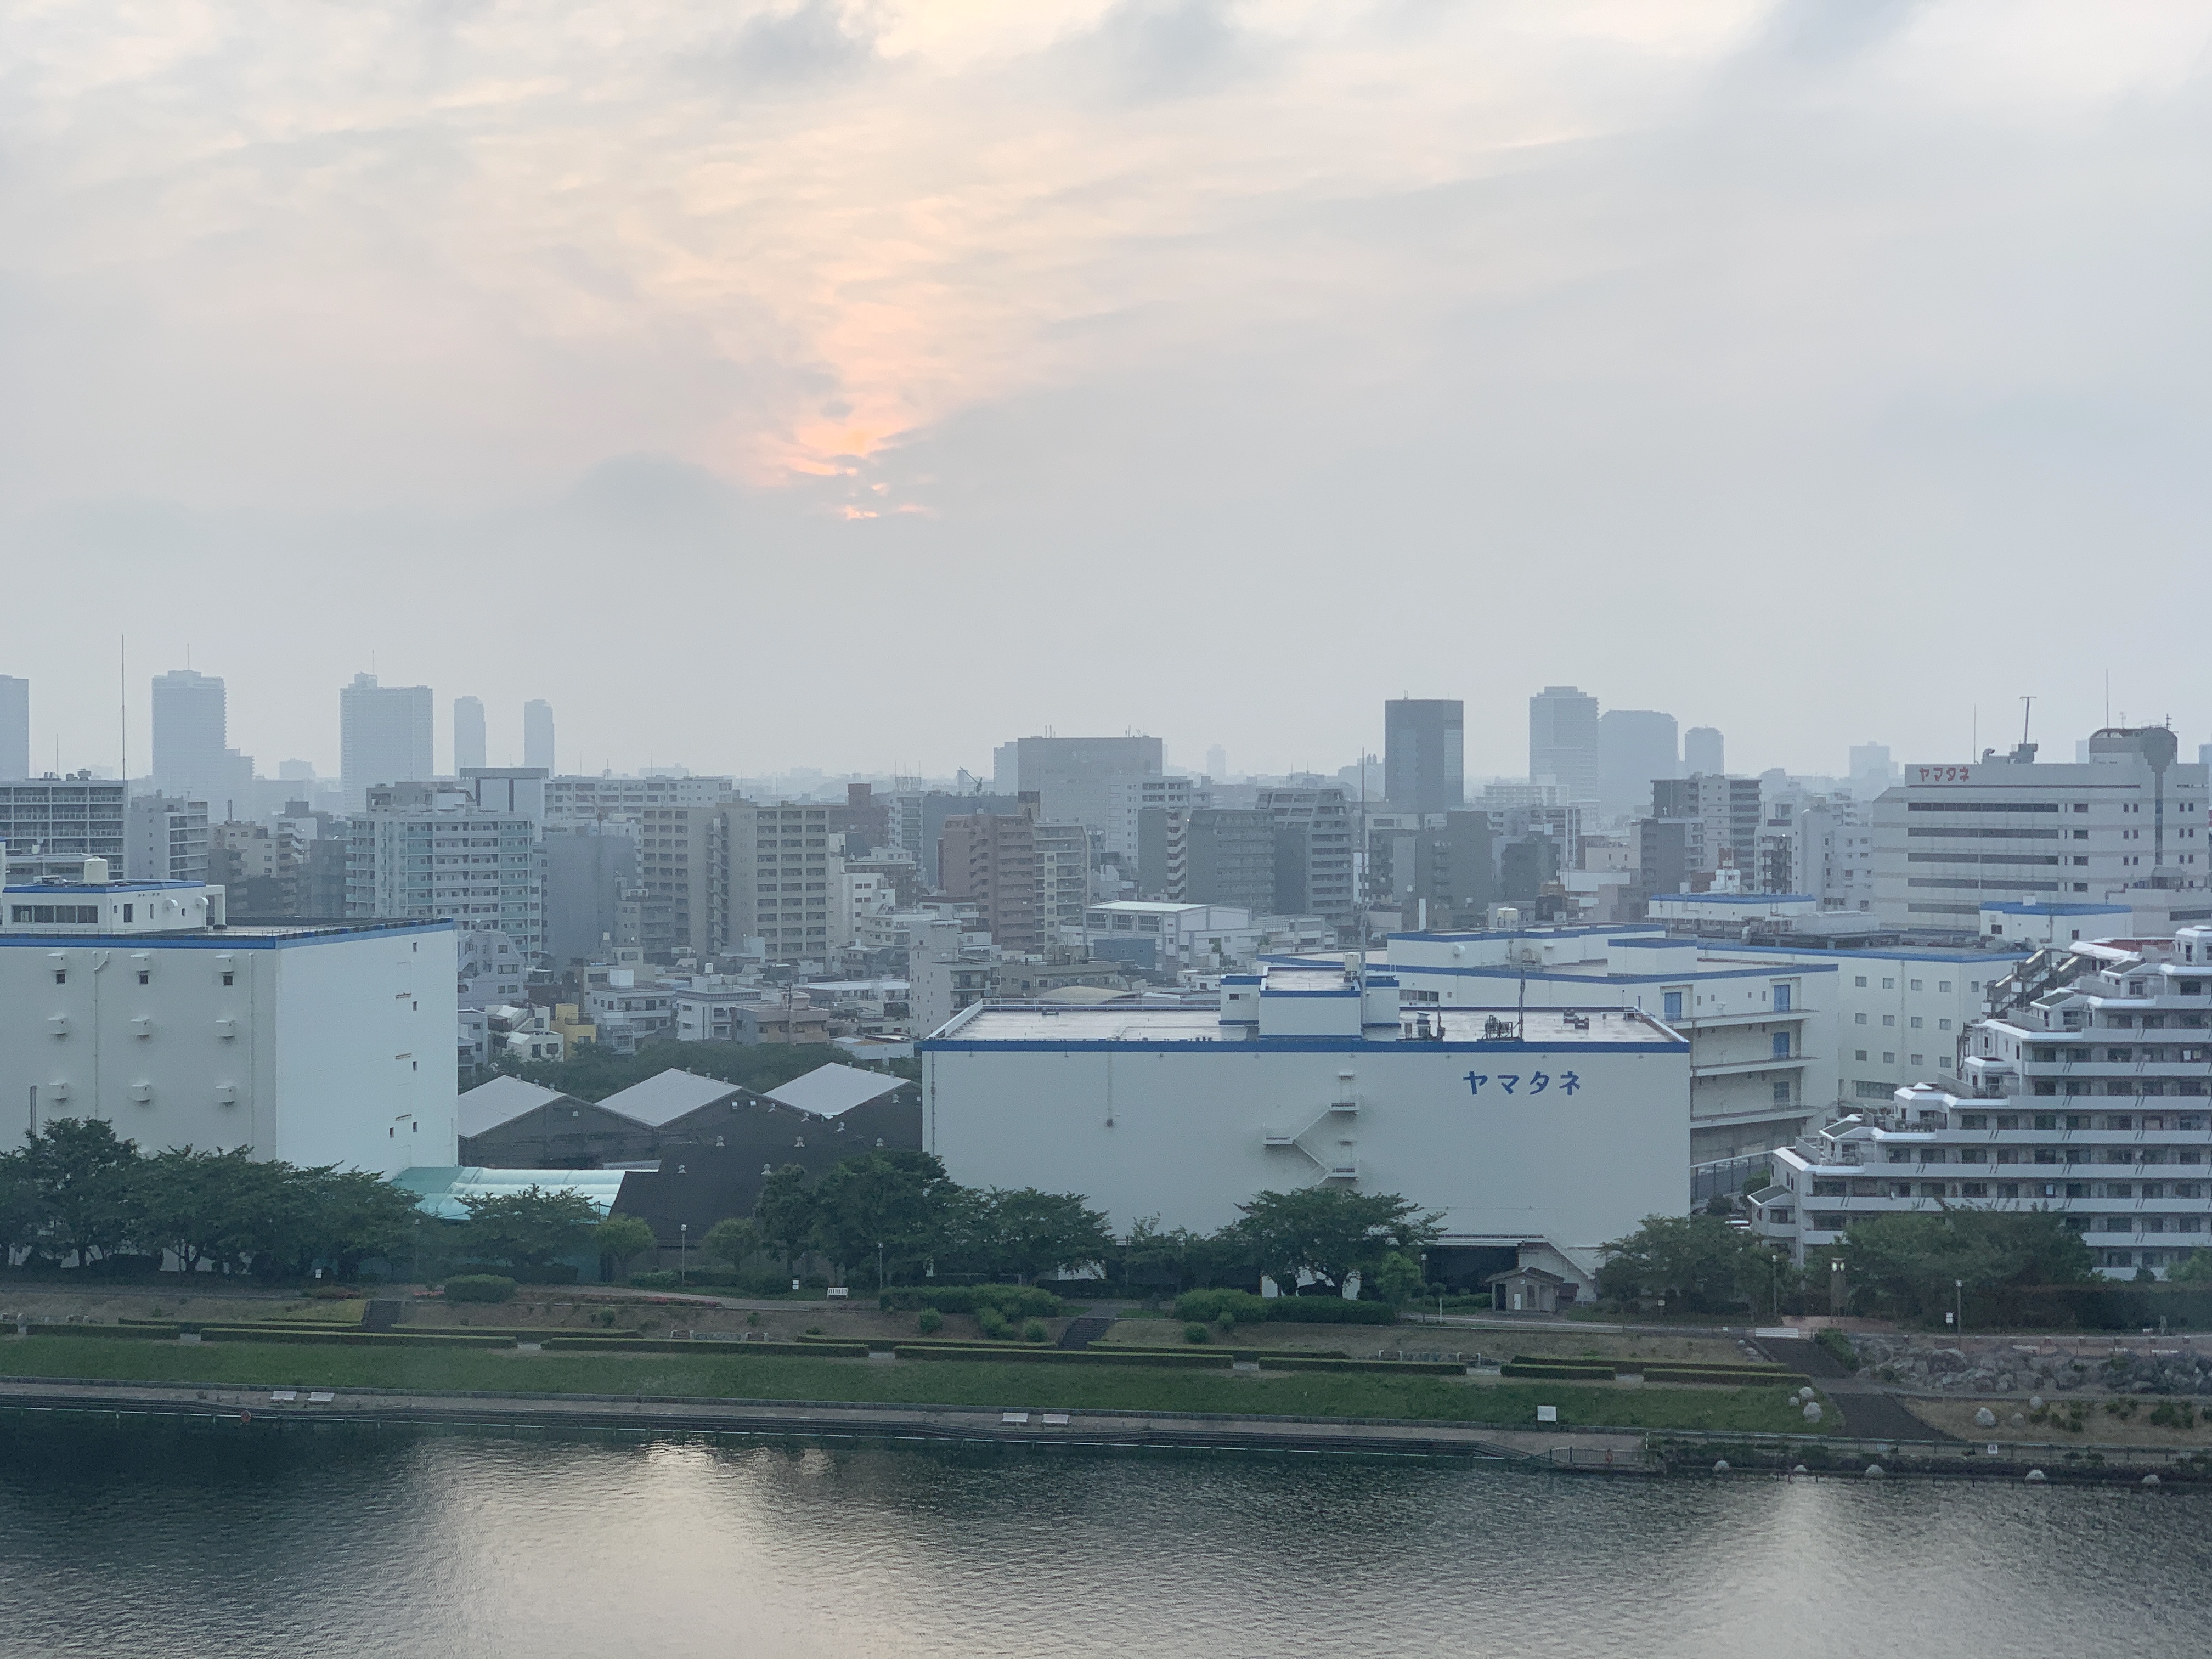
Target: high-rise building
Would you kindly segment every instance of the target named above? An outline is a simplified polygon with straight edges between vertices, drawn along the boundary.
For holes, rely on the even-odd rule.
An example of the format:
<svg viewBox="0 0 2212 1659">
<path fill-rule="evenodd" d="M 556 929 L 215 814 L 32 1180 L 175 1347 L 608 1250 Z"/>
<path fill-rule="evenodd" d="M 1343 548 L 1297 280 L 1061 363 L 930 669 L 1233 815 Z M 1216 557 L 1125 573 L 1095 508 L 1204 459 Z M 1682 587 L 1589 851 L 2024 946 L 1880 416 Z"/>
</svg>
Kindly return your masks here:
<svg viewBox="0 0 2212 1659">
<path fill-rule="evenodd" d="M 1855 792 L 1863 799 L 1870 799 L 1889 787 L 1893 776 L 1890 750 L 1886 744 L 1870 744 L 1850 746 L 1850 773 Z"/>
<path fill-rule="evenodd" d="M 1455 810 L 1464 805 L 1464 704 L 1460 699 L 1405 699 L 1385 702 L 1384 791 L 1392 804 L 1401 810 L 1425 814 Z"/>
<path fill-rule="evenodd" d="M 369 786 L 363 811 L 351 816 L 348 826 L 346 912 L 349 919 L 456 920 L 465 927 L 495 929 L 533 959 L 545 950 L 544 858 L 535 822 L 523 812 L 485 811 L 466 791 L 430 782 Z"/>
<path fill-rule="evenodd" d="M 125 862 L 125 878 L 135 881 L 204 882 L 209 879 L 210 817 L 207 801 L 155 793 L 132 796 L 127 804 L 128 842 Z"/>
<path fill-rule="evenodd" d="M 556 744 L 553 710 L 549 702 L 532 699 L 524 705 L 524 764 L 528 767 L 544 768 L 550 776 L 556 769 Z"/>
<path fill-rule="evenodd" d="M 0 841 L 4 841 L 10 864 L 34 854 L 46 859 L 78 860 L 92 856 L 107 860 L 112 873 L 124 871 L 126 860 L 125 785 L 121 781 L 94 781 L 81 774 L 71 777 L 0 784 Z"/>
<path fill-rule="evenodd" d="M 1338 787 L 1316 789 L 1269 788 L 1258 793 L 1257 809 L 1268 814 L 1274 830 L 1274 914 L 1311 915 L 1335 922 L 1350 919 L 1357 911 L 1352 822 L 1345 792 Z"/>
<path fill-rule="evenodd" d="M 1740 872 L 1741 891 L 1758 891 L 1758 848 L 1762 814 L 1762 791 L 1759 779 L 1693 773 L 1683 779 L 1654 781 L 1651 815 L 1656 820 L 1682 820 L 1687 824 L 1686 850 L 1689 870 L 1705 872 L 1729 868 Z"/>
<path fill-rule="evenodd" d="M 1206 758 L 1206 775 L 1216 782 L 1226 781 L 1228 774 L 1228 764 L 1225 749 L 1222 745 L 1215 744 L 1207 749 Z"/>
<path fill-rule="evenodd" d="M 486 734 L 484 708 L 481 700 L 471 695 L 454 698 L 452 709 L 453 726 L 453 753 L 455 776 L 459 776 L 465 769 L 486 766 Z"/>
<path fill-rule="evenodd" d="M 1184 890 L 1171 896 L 1188 902 L 1243 907 L 1256 916 L 1274 910 L 1274 823 L 1271 813 L 1262 810 L 1207 808 L 1192 811 L 1184 827 Z"/>
<path fill-rule="evenodd" d="M 227 761 L 226 688 L 222 678 L 180 669 L 155 677 L 151 683 L 152 781 L 156 793 L 204 800 L 223 798 L 232 782 Z"/>
<path fill-rule="evenodd" d="M 29 681 L 21 678 L 0 675 L 0 780 L 27 780 L 30 771 L 29 717 Z"/>
<path fill-rule="evenodd" d="M 1005 951 L 1036 953 L 1058 942 L 1064 927 L 1081 932 L 1088 891 L 1088 836 L 1079 823 L 1039 823 L 1035 802 L 1024 797 L 1021 813 L 1011 816 L 981 813 L 947 818 L 941 836 L 940 867 L 945 894 L 975 902 L 994 945 Z"/>
<path fill-rule="evenodd" d="M 620 826 L 594 825 L 547 832 L 544 839 L 546 860 L 546 951 L 556 970 L 574 962 L 606 960 L 618 929 L 622 891 L 637 884 L 638 840 Z"/>
<path fill-rule="evenodd" d="M 363 810 L 371 787 L 428 781 L 434 775 L 432 690 L 428 686 L 383 687 L 374 674 L 357 674 L 351 684 L 341 689 L 341 785 L 348 811 Z"/>
<path fill-rule="evenodd" d="M 1163 744 L 1157 737 L 1128 736 L 1117 738 L 1024 737 L 1015 744 L 1019 793 L 1037 795 L 1040 822 L 1079 823 L 1102 833 L 1108 828 L 1109 812 L 1108 785 L 1112 780 L 1162 775 L 1164 769 Z"/>
<path fill-rule="evenodd" d="M 1659 711 L 1610 709 L 1604 712 L 1599 720 L 1599 807 L 1608 817 L 1638 813 L 1650 799 L 1654 781 L 1675 778 L 1679 767 L 1677 723 L 1674 716 Z"/>
<path fill-rule="evenodd" d="M 1683 734 L 1681 770 L 1684 775 L 1699 773 L 1719 776 L 1726 772 L 1723 736 L 1718 729 L 1708 726 L 1691 727 Z"/>
<path fill-rule="evenodd" d="M 1533 782 L 1553 778 L 1566 788 L 1568 800 L 1577 803 L 1595 801 L 1598 797 L 1600 757 L 1598 701 L 1572 686 L 1551 686 L 1529 700 L 1529 776 Z"/>
</svg>

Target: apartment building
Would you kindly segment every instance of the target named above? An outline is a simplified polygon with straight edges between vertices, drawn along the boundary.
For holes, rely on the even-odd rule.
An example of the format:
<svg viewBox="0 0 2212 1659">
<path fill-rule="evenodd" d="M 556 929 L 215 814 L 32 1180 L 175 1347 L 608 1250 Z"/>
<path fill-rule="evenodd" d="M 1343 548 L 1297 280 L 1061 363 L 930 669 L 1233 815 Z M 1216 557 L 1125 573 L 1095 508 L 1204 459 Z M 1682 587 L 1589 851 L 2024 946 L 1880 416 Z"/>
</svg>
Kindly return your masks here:
<svg viewBox="0 0 2212 1659">
<path fill-rule="evenodd" d="M 112 872 L 126 869 L 127 817 L 124 783 L 93 781 L 87 772 L 64 777 L 0 783 L 0 836 L 11 856 L 37 854 L 48 858 L 71 860 L 95 857 L 106 861 Z"/>
<path fill-rule="evenodd" d="M 1197 800 L 1192 779 L 1175 775 L 1111 776 L 1103 786 L 1104 818 L 1100 843 L 1103 856 L 1132 872 L 1140 866 L 1143 849 L 1142 814 L 1157 811 L 1185 819 Z"/>
<path fill-rule="evenodd" d="M 1261 789 L 1255 807 L 1268 816 L 1274 836 L 1274 888 L 1270 911 L 1285 915 L 1316 915 L 1339 922 L 1352 918 L 1358 908 L 1354 866 L 1354 828 L 1345 792 L 1341 787 Z"/>
<path fill-rule="evenodd" d="M 2051 1210 L 2083 1235 L 2100 1270 L 2111 1278 L 2163 1270 L 2206 1243 L 2212 1230 L 2212 927 L 2185 927 L 2171 941 L 2109 941 L 2070 946 L 2071 982 L 2018 1000 L 1972 1029 L 1961 1073 L 1949 1087 L 1915 1084 L 1776 1155 L 1777 1183 L 1754 1197 L 1754 1227 L 1802 1261 L 1806 1249 L 1836 1243 L 1856 1218 L 1893 1212 L 1938 1212 L 1951 1207 Z"/>
<path fill-rule="evenodd" d="M 207 802 L 156 794 L 143 794 L 131 797 L 127 811 L 128 840 L 124 873 L 132 880 L 200 882 L 208 880 L 210 840 L 210 811 Z"/>
<path fill-rule="evenodd" d="M 550 828 L 586 828 L 603 823 L 639 823 L 648 809 L 708 807 L 736 795 L 734 780 L 726 776 L 608 776 L 552 775 L 546 785 L 545 822 Z"/>
<path fill-rule="evenodd" d="M 1049 823 L 1036 820 L 1037 803 L 1024 799 L 1023 811 L 1016 815 L 976 814 L 946 820 L 940 841 L 941 884 L 946 896 L 973 901 L 994 945 L 1002 951 L 1039 953 L 1067 938 L 1080 939 L 1089 888 L 1089 836 L 1080 823 Z"/>
<path fill-rule="evenodd" d="M 761 805 L 735 802 L 717 810 L 723 848 L 718 863 L 726 874 L 721 921 L 712 950 L 737 952 L 747 939 L 758 939 L 770 961 L 818 960 L 835 946 L 847 923 L 839 911 L 844 862 L 830 829 L 830 809 L 825 805 L 789 804 Z"/>
<path fill-rule="evenodd" d="M 545 951 L 544 861 L 535 824 L 527 816 L 483 811 L 469 793 L 453 785 L 404 783 L 373 787 L 366 792 L 367 808 L 347 820 L 346 914 L 349 919 L 450 919 L 467 927 L 496 929 L 533 960 Z"/>
</svg>

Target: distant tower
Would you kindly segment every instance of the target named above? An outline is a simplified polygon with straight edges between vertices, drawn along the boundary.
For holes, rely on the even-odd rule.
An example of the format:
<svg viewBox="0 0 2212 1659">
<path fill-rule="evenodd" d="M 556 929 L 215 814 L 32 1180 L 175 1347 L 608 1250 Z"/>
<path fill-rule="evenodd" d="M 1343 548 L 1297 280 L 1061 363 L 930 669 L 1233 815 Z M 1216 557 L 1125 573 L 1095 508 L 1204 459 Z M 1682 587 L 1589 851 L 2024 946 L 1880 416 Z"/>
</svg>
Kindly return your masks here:
<svg viewBox="0 0 2212 1659">
<path fill-rule="evenodd" d="M 467 769 L 481 769 L 486 766 L 485 718 L 483 701 L 473 696 L 457 697 L 453 703 L 453 761 L 456 777 Z"/>
<path fill-rule="evenodd" d="M 1225 781 L 1227 775 L 1227 757 L 1225 750 L 1222 745 L 1215 744 L 1207 749 L 1206 758 L 1206 775 L 1218 782 Z"/>
<path fill-rule="evenodd" d="M 341 690 L 341 783 L 346 810 L 358 811 L 364 806 L 367 791 L 371 786 L 429 781 L 434 775 L 432 689 L 427 686 L 382 687 L 374 675 L 359 674 Z"/>
<path fill-rule="evenodd" d="M 1593 802 L 1597 799 L 1599 780 L 1599 706 L 1597 699 L 1571 686 L 1551 686 L 1529 700 L 1529 775 L 1533 782 L 1552 778 L 1564 787 L 1569 802 Z"/>
<path fill-rule="evenodd" d="M 556 769 L 556 745 L 554 716 L 550 703 L 542 700 L 532 700 L 524 704 L 524 766 L 545 769 L 550 776 Z"/>
<path fill-rule="evenodd" d="M 1463 747 L 1464 713 L 1462 700 L 1402 699 L 1386 701 L 1383 791 L 1394 807 L 1423 814 L 1457 810 L 1464 805 Z"/>
<path fill-rule="evenodd" d="M 152 779 L 156 793 L 182 798 L 217 799 L 226 781 L 226 690 L 223 679 L 182 669 L 155 677 L 151 684 Z"/>
<path fill-rule="evenodd" d="M 1707 726 L 1692 727 L 1682 734 L 1682 767 L 1686 775 L 1722 775 L 1726 772 L 1723 736 L 1718 729 Z"/>
<path fill-rule="evenodd" d="M 1599 719 L 1599 802 L 1607 815 L 1637 815 L 1649 809 L 1654 781 L 1674 779 L 1678 766 L 1677 724 L 1674 716 L 1660 711 L 1608 709 Z"/>
<path fill-rule="evenodd" d="M 29 710 L 29 682 L 23 678 L 0 675 L 0 779 L 21 780 L 30 776 Z"/>
</svg>

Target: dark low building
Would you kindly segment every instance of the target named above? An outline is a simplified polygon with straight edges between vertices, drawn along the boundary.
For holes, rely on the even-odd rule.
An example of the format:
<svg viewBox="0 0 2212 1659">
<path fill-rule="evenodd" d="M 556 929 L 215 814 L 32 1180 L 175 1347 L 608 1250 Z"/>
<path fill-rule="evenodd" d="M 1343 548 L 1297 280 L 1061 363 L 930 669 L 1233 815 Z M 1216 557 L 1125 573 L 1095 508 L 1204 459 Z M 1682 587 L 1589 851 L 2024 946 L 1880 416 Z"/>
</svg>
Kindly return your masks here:
<svg viewBox="0 0 2212 1659">
<path fill-rule="evenodd" d="M 623 1114 L 512 1076 L 500 1076 L 461 1095 L 459 1099 L 459 1161 L 463 1166 L 517 1169 L 593 1169 L 653 1158 L 659 1152 L 659 1138 L 653 1127 Z"/>
</svg>

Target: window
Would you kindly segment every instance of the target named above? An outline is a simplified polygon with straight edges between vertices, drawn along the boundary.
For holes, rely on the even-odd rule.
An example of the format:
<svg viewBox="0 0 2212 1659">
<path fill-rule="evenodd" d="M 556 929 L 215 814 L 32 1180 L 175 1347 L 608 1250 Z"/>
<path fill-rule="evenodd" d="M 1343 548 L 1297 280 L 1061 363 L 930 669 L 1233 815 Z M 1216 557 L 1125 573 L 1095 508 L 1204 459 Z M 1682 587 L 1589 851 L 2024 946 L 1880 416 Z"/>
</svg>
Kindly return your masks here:
<svg viewBox="0 0 2212 1659">
<path fill-rule="evenodd" d="M 1772 1100 L 1775 1104 L 1787 1105 L 1791 1100 L 1791 1084 L 1790 1080 L 1785 1079 L 1775 1082 L 1772 1087 Z"/>
<path fill-rule="evenodd" d="M 1916 978 L 1910 981 L 1908 988 L 1911 991 L 1916 992 L 1921 991 L 1923 988 L 1923 981 Z"/>
<path fill-rule="evenodd" d="M 1968 1129 L 1982 1129 L 1987 1127 L 1987 1115 L 1976 1112 L 1961 1114 L 1960 1120 L 1960 1127 Z"/>
<path fill-rule="evenodd" d="M 1882 1063 L 1886 1065 L 1894 1065 L 1896 1061 L 1896 1054 L 1894 1051 L 1882 1051 Z"/>
<path fill-rule="evenodd" d="M 1868 1015 L 1863 1012 L 1859 1012 L 1854 1015 L 1855 1024 L 1863 1025 L 1868 1024 Z"/>
<path fill-rule="evenodd" d="M 1910 1029 L 1919 1030 L 1923 1028 L 1923 1020 L 1922 1017 L 1911 1017 L 1910 1021 Z"/>
<path fill-rule="evenodd" d="M 2019 1198 L 2021 1190 L 2020 1184 L 2016 1182 L 1999 1183 L 1998 1195 L 2001 1199 L 2012 1200 Z"/>
<path fill-rule="evenodd" d="M 228 988 L 234 986 L 234 972 L 226 970 L 221 975 L 221 981 L 222 986 Z"/>
<path fill-rule="evenodd" d="M 1882 981 L 1882 989 L 1891 990 L 1895 988 L 1895 979 L 1892 977 L 1885 977 Z"/>
<path fill-rule="evenodd" d="M 58 985 L 66 985 L 68 977 L 66 969 L 58 969 L 54 971 L 54 982 Z"/>
<path fill-rule="evenodd" d="M 150 972 L 147 969 L 142 969 L 137 971 L 137 982 L 141 985 L 147 985 L 150 983 Z"/>
<path fill-rule="evenodd" d="M 1771 1058 L 1789 1058 L 1790 1052 L 1790 1035 L 1784 1032 L 1772 1034 L 1771 1042 Z"/>
<path fill-rule="evenodd" d="M 1684 994 L 1678 990 L 1669 990 L 1662 993 L 1663 1018 L 1668 1020 L 1675 1020 L 1683 1018 Z"/>
<path fill-rule="evenodd" d="M 1869 983 L 1867 976 L 1863 975 L 1855 976 L 1854 984 L 1856 988 L 1866 988 Z"/>
<path fill-rule="evenodd" d="M 1868 1051 L 1862 1048 L 1854 1051 L 1855 1060 L 1864 1062 L 1868 1058 Z"/>
<path fill-rule="evenodd" d="M 1938 983 L 1939 993 L 1950 993 L 1953 988 L 1953 981 L 1947 980 L 1941 980 Z"/>
</svg>

